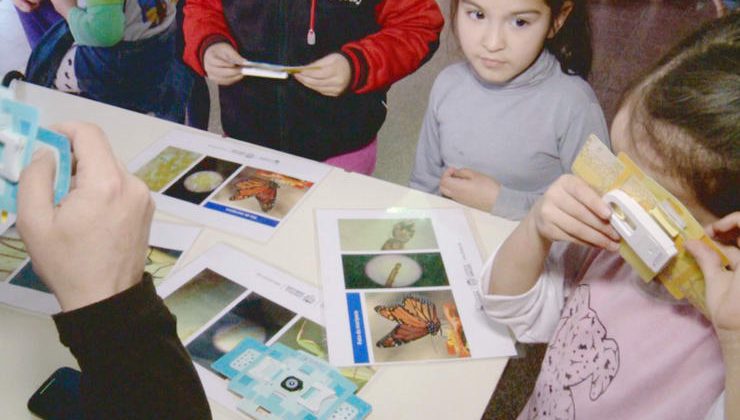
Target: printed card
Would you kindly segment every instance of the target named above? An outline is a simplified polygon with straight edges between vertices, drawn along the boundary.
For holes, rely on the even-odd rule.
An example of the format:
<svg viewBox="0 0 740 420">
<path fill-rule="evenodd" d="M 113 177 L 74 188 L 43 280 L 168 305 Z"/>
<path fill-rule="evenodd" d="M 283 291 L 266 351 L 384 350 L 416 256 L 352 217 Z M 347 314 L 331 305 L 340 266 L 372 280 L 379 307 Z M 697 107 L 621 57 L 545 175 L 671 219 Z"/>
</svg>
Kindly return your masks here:
<svg viewBox="0 0 740 420">
<path fill-rule="evenodd" d="M 141 154 L 129 164 L 129 168 L 134 174 L 145 182 L 152 192 L 158 209 L 226 232 L 239 234 L 261 242 L 267 241 L 279 226 L 300 203 L 318 182 L 330 171 L 331 167 L 316 162 L 282 153 L 261 148 L 231 139 L 220 139 L 179 131 L 173 131 Z"/>
<path fill-rule="evenodd" d="M 299 350 L 327 361 L 328 355 L 323 319 L 321 295 L 318 289 L 296 279 L 290 275 L 226 245 L 218 244 L 180 270 L 158 290 L 168 308 L 177 318 L 177 332 L 191 356 L 209 397 L 236 413 L 241 398 L 228 389 L 229 378 L 212 366 L 214 362 L 234 349 L 247 338 L 269 345 L 279 343 L 292 349 Z M 368 382 L 375 372 L 371 367 L 340 369 L 340 373 L 360 388 Z"/>
<path fill-rule="evenodd" d="M 505 327 L 488 320 L 480 309 L 475 293 L 481 266 L 480 255 L 462 209 L 394 210 L 321 210 L 316 211 L 330 359 L 337 366 L 449 360 L 508 356 L 515 355 L 514 344 Z"/>
<path fill-rule="evenodd" d="M 15 229 L 11 227 L 0 238 L 0 302 L 31 311 L 47 314 L 54 314 L 61 310 L 56 299 L 34 271 L 26 250 Z M 174 270 L 181 255 L 189 249 L 200 233 L 201 229 L 197 227 L 154 221 L 150 230 L 149 247 L 146 258 L 145 270 L 151 274 L 156 287 L 160 286 Z M 100 273 L 101 279 L 108 273 Z"/>
</svg>

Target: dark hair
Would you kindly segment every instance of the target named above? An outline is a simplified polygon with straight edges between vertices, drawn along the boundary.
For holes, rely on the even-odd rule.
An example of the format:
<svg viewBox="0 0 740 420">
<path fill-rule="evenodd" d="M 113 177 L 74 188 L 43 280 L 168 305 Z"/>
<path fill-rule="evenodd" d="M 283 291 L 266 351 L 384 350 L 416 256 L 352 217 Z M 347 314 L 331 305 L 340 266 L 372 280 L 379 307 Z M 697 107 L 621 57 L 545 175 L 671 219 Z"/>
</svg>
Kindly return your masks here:
<svg viewBox="0 0 740 420">
<path fill-rule="evenodd" d="M 706 24 L 675 47 L 626 93 L 626 99 L 633 105 L 630 118 L 647 138 L 646 145 L 653 149 L 662 161 L 655 164 L 661 171 L 674 177 L 690 190 L 701 205 L 717 217 L 722 217 L 740 209 L 740 195 L 737 190 L 740 183 L 740 62 L 740 11 Z"/>
<path fill-rule="evenodd" d="M 567 74 L 577 75 L 586 79 L 591 70 L 592 52 L 590 23 L 586 0 L 542 0 L 551 9 L 551 24 L 560 13 L 565 2 L 570 2 L 574 5 L 570 14 L 556 35 L 551 39 L 546 39 L 545 46 L 559 61 L 562 71 Z M 451 24 L 454 28 L 457 11 L 460 0 L 451 0 L 450 17 Z"/>
<path fill-rule="evenodd" d="M 590 72 L 593 52 L 591 42 L 591 33 L 590 22 L 586 0 L 549 0 L 545 0 L 551 10 L 551 19 L 555 19 L 560 13 L 564 3 L 570 1 L 573 5 L 571 12 L 563 25 L 554 37 L 546 40 L 545 46 L 559 61 L 563 72 L 576 75 L 586 79 Z"/>
</svg>

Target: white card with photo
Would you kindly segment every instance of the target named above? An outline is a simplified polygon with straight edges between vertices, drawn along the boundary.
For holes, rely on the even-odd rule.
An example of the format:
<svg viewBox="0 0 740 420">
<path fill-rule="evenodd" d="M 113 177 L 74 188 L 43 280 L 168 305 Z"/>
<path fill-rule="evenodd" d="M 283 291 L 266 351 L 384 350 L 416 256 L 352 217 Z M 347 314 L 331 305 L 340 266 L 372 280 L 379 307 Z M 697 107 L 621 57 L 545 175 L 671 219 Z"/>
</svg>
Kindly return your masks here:
<svg viewBox="0 0 740 420">
<path fill-rule="evenodd" d="M 152 192 L 158 209 L 226 232 L 238 234 L 262 242 L 269 240 L 279 226 L 329 172 L 330 166 L 306 159 L 279 152 L 257 147 L 248 143 L 226 138 L 218 138 L 181 131 L 173 131 L 155 143 L 129 163 L 128 169 L 145 182 Z"/>
<path fill-rule="evenodd" d="M 493 322 L 484 315 L 475 294 L 482 263 L 475 240 L 463 209 L 446 209 L 330 210 L 316 210 L 316 227 L 319 242 L 326 325 L 330 360 L 336 366 L 368 365 L 515 356 L 514 342 L 505 326 Z"/>
<path fill-rule="evenodd" d="M 55 297 L 34 272 L 24 245 L 20 239 L 15 228 L 10 228 L 0 238 L 0 302 L 31 311 L 46 314 L 58 313 L 61 309 Z M 201 228 L 192 226 L 154 221 L 151 227 L 149 241 L 150 245 L 146 258 L 145 270 L 151 274 L 155 285 L 158 286 L 167 279 L 168 275 L 174 271 L 181 256 L 190 248 L 201 232 Z M 100 273 L 101 278 L 108 274 Z"/>
<path fill-rule="evenodd" d="M 170 310 L 178 318 L 177 333 L 192 358 L 208 396 L 236 413 L 239 396 L 228 390 L 228 380 L 211 367 L 212 363 L 233 349 L 243 340 L 248 337 L 269 345 L 278 342 L 295 350 L 299 350 L 328 361 L 322 309 L 321 294 L 317 288 L 302 282 L 282 271 L 255 259 L 227 245 L 217 244 L 177 272 L 158 292 Z M 339 371 L 360 387 L 372 378 L 374 369 Z"/>
</svg>

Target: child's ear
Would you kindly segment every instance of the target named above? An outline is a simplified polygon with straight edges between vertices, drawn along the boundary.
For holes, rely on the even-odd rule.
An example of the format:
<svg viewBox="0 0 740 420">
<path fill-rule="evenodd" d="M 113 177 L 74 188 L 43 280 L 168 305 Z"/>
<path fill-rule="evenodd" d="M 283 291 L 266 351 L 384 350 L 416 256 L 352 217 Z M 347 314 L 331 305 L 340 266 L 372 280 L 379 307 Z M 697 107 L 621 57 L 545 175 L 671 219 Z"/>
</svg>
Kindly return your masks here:
<svg viewBox="0 0 740 420">
<path fill-rule="evenodd" d="M 547 35 L 548 40 L 554 37 L 565 23 L 568 17 L 574 8 L 574 3 L 570 0 L 565 0 L 563 3 L 558 15 L 553 19 L 550 29 Z"/>
</svg>

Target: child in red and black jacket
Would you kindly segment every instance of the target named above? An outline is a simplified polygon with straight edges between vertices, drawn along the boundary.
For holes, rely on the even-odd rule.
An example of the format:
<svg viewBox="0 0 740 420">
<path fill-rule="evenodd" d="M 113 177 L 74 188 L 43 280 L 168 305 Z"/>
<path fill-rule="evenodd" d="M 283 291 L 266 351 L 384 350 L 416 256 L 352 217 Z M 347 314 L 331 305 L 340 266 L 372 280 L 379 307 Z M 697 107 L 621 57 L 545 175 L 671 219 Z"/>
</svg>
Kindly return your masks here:
<svg viewBox="0 0 740 420">
<path fill-rule="evenodd" d="M 377 150 L 376 135 L 386 116 L 385 95 L 391 84 L 411 73 L 432 56 L 437 47 L 443 19 L 436 0 L 187 0 L 184 11 L 185 61 L 197 72 L 219 83 L 222 122 L 225 132 L 229 136 L 370 175 L 375 165 Z M 290 66 L 307 65 L 308 69 L 286 80 L 267 79 L 241 76 L 241 66 L 245 60 Z"/>
</svg>

